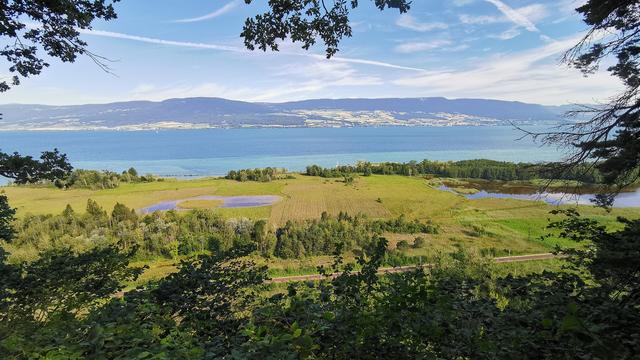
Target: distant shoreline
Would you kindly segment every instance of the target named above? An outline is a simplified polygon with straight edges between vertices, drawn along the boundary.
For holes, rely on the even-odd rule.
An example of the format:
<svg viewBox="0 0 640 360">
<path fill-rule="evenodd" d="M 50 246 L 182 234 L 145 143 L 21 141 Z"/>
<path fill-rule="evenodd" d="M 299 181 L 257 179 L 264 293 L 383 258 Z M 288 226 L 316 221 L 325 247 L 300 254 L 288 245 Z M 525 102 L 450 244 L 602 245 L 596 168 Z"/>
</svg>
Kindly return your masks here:
<svg viewBox="0 0 640 360">
<path fill-rule="evenodd" d="M 424 124 L 419 125 L 413 124 L 408 124 L 404 125 L 396 124 L 358 125 L 350 126 L 309 126 L 287 125 L 253 125 L 231 126 L 218 126 L 214 125 L 206 126 L 150 126 L 146 124 L 140 125 L 129 125 L 118 127 L 58 127 L 18 128 L 0 128 L 0 132 L 73 132 L 84 131 L 107 132 L 125 132 L 148 131 L 185 130 L 207 130 L 252 129 L 340 129 L 363 128 L 443 128 L 447 127 L 451 128 L 458 127 L 513 127 L 513 124 L 486 124 L 450 124 L 446 125 Z M 518 124 L 522 126 L 543 126 L 558 123 L 556 122 L 542 123 Z"/>
</svg>

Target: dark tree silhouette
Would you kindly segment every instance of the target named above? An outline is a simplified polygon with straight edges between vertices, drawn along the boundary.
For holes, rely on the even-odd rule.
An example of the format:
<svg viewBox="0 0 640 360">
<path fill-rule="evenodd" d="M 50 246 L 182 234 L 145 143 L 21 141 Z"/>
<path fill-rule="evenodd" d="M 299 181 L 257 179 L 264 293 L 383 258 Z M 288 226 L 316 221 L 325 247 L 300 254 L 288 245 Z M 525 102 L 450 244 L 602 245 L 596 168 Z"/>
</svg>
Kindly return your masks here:
<svg viewBox="0 0 640 360">
<path fill-rule="evenodd" d="M 97 19 L 110 20 L 116 18 L 116 13 L 112 5 L 120 0 L 51 0 L 45 1 L 23 0 L 2 0 L 0 4 L 0 37 L 6 45 L 0 49 L 0 57 L 4 58 L 9 65 L 9 72 L 13 74 L 10 79 L 0 79 L 0 92 L 8 91 L 12 86 L 20 85 L 20 79 L 40 74 L 44 68 L 49 66 L 43 55 L 58 59 L 64 62 L 74 62 L 78 55 L 87 55 L 103 69 L 109 71 L 104 58 L 87 50 L 87 43 L 80 39 L 80 30 L 90 29 L 93 21 Z"/>
<path fill-rule="evenodd" d="M 0 240 L 7 242 L 9 242 L 13 239 L 14 231 L 12 224 L 15 216 L 15 209 L 10 207 L 8 201 L 7 196 L 3 194 L 0 194 Z M 0 256 L 0 263 L 4 257 Z M 2 250 L 0 250 L 0 254 L 1 255 Z"/>
<path fill-rule="evenodd" d="M 352 30 L 349 24 L 350 10 L 355 9 L 359 4 L 359 0 L 337 0 L 333 2 L 301 0 L 270 0 L 268 4 L 271 10 L 246 20 L 242 33 L 246 47 L 251 50 L 257 48 L 264 51 L 269 50 L 278 51 L 278 41 L 289 38 L 294 42 L 301 42 L 303 49 L 308 50 L 319 38 L 325 43 L 327 59 L 333 56 L 338 50 L 339 43 L 343 37 L 352 37 Z M 371 0 L 380 11 L 388 8 L 397 9 L 402 13 L 407 12 L 410 8 L 411 1 L 405 0 Z M 253 0 L 245 0 L 245 3 L 250 4 Z"/>
<path fill-rule="evenodd" d="M 34 183 L 45 180 L 56 182 L 69 176 L 73 168 L 69 163 L 66 155 L 59 152 L 57 148 L 52 151 L 48 151 L 42 152 L 39 161 L 30 156 L 23 156 L 16 152 L 9 154 L 0 152 L 0 175 L 14 180 L 15 183 L 20 184 Z"/>
<path fill-rule="evenodd" d="M 638 170 L 640 163 L 640 73 L 639 65 L 640 57 L 640 0 L 589 0 L 586 4 L 576 9 L 590 29 L 577 45 L 566 53 L 563 60 L 571 66 L 580 70 L 587 76 L 597 70 L 604 59 L 615 57 L 616 63 L 606 69 L 614 76 L 618 77 L 626 87 L 623 91 L 599 106 L 584 106 L 568 115 L 582 117 L 587 116 L 589 120 L 580 120 L 562 126 L 555 131 L 531 134 L 546 144 L 563 146 L 574 151 L 559 170 L 563 171 L 588 163 L 597 168 L 603 174 L 605 183 L 615 186 L 613 192 L 601 198 L 600 203 L 604 205 L 610 205 L 618 190 L 638 180 L 640 174 Z"/>
</svg>

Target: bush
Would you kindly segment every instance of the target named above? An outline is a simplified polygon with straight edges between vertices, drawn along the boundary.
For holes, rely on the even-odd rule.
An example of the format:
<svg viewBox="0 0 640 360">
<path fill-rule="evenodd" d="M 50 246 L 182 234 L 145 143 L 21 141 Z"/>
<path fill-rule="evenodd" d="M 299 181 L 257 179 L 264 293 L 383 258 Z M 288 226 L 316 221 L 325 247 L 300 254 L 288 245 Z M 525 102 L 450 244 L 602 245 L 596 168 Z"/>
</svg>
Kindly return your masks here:
<svg viewBox="0 0 640 360">
<path fill-rule="evenodd" d="M 75 188 L 81 188 L 97 190 L 100 189 L 110 189 L 117 188 L 122 183 L 141 183 L 159 181 L 152 175 L 139 176 L 137 171 L 133 168 L 130 169 L 119 174 L 115 172 L 107 171 L 86 170 L 80 169 L 74 170 L 66 181 L 67 182 L 56 181 L 55 185 L 58 187 Z"/>
<path fill-rule="evenodd" d="M 409 243 L 405 240 L 402 240 L 397 243 L 396 248 L 401 251 L 404 251 L 409 249 L 410 247 Z"/>
<path fill-rule="evenodd" d="M 414 240 L 413 244 L 413 248 L 418 249 L 418 248 L 422 248 L 426 246 L 426 240 L 422 237 L 416 237 Z"/>
<path fill-rule="evenodd" d="M 266 167 L 268 168 L 263 168 L 235 170 L 229 171 L 225 178 L 242 182 L 249 181 L 264 182 L 268 182 L 279 179 L 283 178 L 292 179 L 296 178 L 288 174 L 286 169 L 282 168 L 278 168 Z"/>
</svg>

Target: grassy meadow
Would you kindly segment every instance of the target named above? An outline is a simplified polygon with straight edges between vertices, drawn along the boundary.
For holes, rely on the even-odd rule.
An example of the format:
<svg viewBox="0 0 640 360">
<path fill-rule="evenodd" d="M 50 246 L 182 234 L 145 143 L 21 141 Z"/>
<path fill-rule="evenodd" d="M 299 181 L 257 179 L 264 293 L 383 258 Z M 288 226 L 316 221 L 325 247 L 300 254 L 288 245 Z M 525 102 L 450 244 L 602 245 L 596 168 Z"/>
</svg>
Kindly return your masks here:
<svg viewBox="0 0 640 360">
<path fill-rule="evenodd" d="M 118 202 L 132 208 L 139 209 L 164 201 L 185 199 L 203 195 L 237 196 L 242 195 L 278 195 L 283 199 L 271 206 L 247 208 L 216 208 L 218 201 L 194 201 L 181 203 L 184 208 L 213 208 L 225 217 L 245 217 L 255 219 L 267 219 L 270 226 L 281 226 L 287 221 L 319 218 L 323 211 L 335 216 L 342 211 L 350 214 L 365 213 L 371 218 L 392 218 L 403 214 L 407 217 L 431 221 L 440 227 L 439 234 L 422 234 L 427 246 L 406 250 L 406 255 L 428 260 L 444 252 L 450 252 L 460 247 L 483 256 L 503 256 L 549 252 L 557 245 L 572 245 L 553 237 L 541 241 L 541 236 L 547 233 L 545 227 L 552 216 L 548 213 L 556 207 L 540 201 L 505 199 L 487 199 L 470 200 L 459 194 L 438 190 L 423 178 L 387 175 L 383 176 L 357 177 L 353 184 L 346 184 L 340 180 L 296 175 L 294 179 L 279 180 L 270 182 L 242 182 L 217 178 L 208 178 L 193 180 L 169 180 L 151 183 L 123 184 L 115 189 L 94 191 L 82 189 L 61 190 L 53 188 L 21 187 L 10 186 L 3 188 L 19 217 L 29 213 L 36 214 L 60 213 L 68 203 L 78 212 L 83 212 L 88 199 L 92 199 L 109 211 Z M 317 265 L 331 262 L 330 256 L 297 260 L 265 259 L 273 276 L 280 276 L 313 273 Z M 582 215 L 597 218 L 614 227 L 616 216 L 639 217 L 640 208 L 614 209 L 610 212 L 590 206 L 578 206 Z M 152 262 L 144 278 L 156 278 L 174 270 L 175 260 L 160 259 Z M 403 239 L 411 245 L 417 235 L 387 234 L 391 248 Z M 515 263 L 505 268 L 523 266 Z M 353 257 L 347 254 L 347 260 Z"/>
</svg>

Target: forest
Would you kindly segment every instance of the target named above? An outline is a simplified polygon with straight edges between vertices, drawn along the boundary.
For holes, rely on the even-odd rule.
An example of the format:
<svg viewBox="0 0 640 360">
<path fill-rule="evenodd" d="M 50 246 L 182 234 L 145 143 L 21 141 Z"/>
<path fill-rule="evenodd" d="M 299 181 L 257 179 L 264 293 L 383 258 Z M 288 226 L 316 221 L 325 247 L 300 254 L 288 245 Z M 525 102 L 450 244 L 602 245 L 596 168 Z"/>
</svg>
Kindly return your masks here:
<svg viewBox="0 0 640 360">
<path fill-rule="evenodd" d="M 270 227 L 265 220 L 252 220 L 245 218 L 225 218 L 213 210 L 201 209 L 186 211 L 169 211 L 140 215 L 123 204 L 117 203 L 109 213 L 93 200 L 89 199 L 84 212 L 78 214 L 69 204 L 60 215 L 27 215 L 14 221 L 13 228 L 15 232 L 10 245 L 14 252 L 14 259 L 33 260 L 41 252 L 68 248 L 80 252 L 102 247 L 117 246 L 125 251 L 136 249 L 136 260 L 153 259 L 159 257 L 172 259 L 184 255 L 227 252 L 232 248 L 247 245 L 255 246 L 258 254 L 266 258 L 299 259 L 310 256 L 333 255 L 338 249 L 349 251 L 368 247 L 377 238 L 387 233 L 410 234 L 434 234 L 439 231 L 436 225 L 415 220 L 409 220 L 402 216 L 392 219 L 370 219 L 361 213 L 354 216 L 342 212 L 335 218 L 324 212 L 319 220 L 287 221 L 283 227 Z"/>
<path fill-rule="evenodd" d="M 369 176 L 373 174 L 388 175 L 419 176 L 430 175 L 440 177 L 494 180 L 506 181 L 544 179 L 573 180 L 591 184 L 602 183 L 602 176 L 598 171 L 587 164 L 558 174 L 559 164 L 549 163 L 538 164 L 526 163 L 515 163 L 482 159 L 473 160 L 453 161 L 446 162 L 425 160 L 419 162 L 413 161 L 405 163 L 384 162 L 380 163 L 360 162 L 353 166 L 343 165 L 332 168 L 324 168 L 317 165 L 306 166 L 305 174 L 309 176 L 317 176 L 329 178 L 338 178 L 356 175 Z"/>
</svg>

